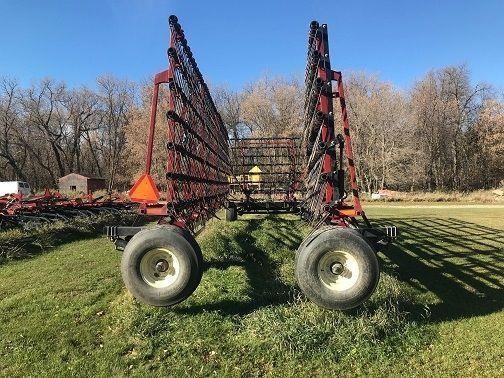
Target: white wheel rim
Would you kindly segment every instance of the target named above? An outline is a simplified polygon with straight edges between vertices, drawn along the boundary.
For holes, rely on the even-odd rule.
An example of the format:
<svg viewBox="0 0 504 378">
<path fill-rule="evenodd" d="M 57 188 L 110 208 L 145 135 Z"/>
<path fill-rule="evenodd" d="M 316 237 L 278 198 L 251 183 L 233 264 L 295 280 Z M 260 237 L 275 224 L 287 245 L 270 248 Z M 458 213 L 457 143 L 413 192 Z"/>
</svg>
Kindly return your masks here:
<svg viewBox="0 0 504 378">
<path fill-rule="evenodd" d="M 340 292 L 347 290 L 356 284 L 360 274 L 360 271 L 358 263 L 354 256 L 345 251 L 329 251 L 320 258 L 318 265 L 318 271 L 319 277 L 323 285 L 331 291 Z"/>
<path fill-rule="evenodd" d="M 165 288 L 173 284 L 176 280 L 180 272 L 180 266 L 179 261 L 173 252 L 165 248 L 159 248 L 153 249 L 145 253 L 140 262 L 140 273 L 143 280 L 150 286 L 156 288 Z"/>
</svg>

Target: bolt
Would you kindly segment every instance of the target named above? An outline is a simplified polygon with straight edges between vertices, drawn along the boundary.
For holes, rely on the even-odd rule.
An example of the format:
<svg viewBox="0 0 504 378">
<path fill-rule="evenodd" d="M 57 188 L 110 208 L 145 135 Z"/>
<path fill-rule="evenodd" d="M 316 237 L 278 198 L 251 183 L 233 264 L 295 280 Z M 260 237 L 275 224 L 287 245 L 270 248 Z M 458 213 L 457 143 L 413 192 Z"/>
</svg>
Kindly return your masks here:
<svg viewBox="0 0 504 378">
<path fill-rule="evenodd" d="M 332 273 L 336 275 L 340 275 L 344 270 L 344 266 L 343 264 L 339 262 L 334 262 L 336 263 L 331 264 L 330 269 Z"/>
<path fill-rule="evenodd" d="M 158 260 L 155 267 L 158 272 L 165 272 L 168 268 L 168 262 L 165 260 Z"/>
</svg>

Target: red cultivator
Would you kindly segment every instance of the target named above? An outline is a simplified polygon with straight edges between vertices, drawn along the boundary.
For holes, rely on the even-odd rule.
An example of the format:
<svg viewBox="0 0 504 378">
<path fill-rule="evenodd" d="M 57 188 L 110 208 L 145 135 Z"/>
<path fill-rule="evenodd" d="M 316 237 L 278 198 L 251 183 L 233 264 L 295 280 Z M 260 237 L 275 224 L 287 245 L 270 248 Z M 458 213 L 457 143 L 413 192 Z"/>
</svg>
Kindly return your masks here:
<svg viewBox="0 0 504 378">
<path fill-rule="evenodd" d="M 58 192 L 51 192 L 47 190 L 43 195 L 25 198 L 20 195 L 12 195 L 0 197 L 0 230 L 8 228 L 34 226 L 43 223 L 47 223 L 59 220 L 67 220 L 75 217 L 84 216 L 89 216 L 106 213 L 115 213 L 121 210 L 125 210 L 130 209 L 132 204 L 111 196 L 93 198 L 91 195 L 79 198 L 69 198 L 65 197 Z"/>
<path fill-rule="evenodd" d="M 301 244 L 296 254 L 296 278 L 301 289 L 311 300 L 324 307 L 338 309 L 352 308 L 362 303 L 372 294 L 379 280 L 379 268 L 376 253 L 380 248 L 388 244 L 396 234 L 395 226 L 387 227 L 384 231 L 373 228 L 363 212 L 359 198 L 349 125 L 346 107 L 342 74 L 331 69 L 327 25 L 313 21 L 310 25 L 308 44 L 308 59 L 305 78 L 305 115 L 302 147 L 305 158 L 305 173 L 304 188 L 306 192 L 300 215 L 306 220 L 315 225 L 315 229 Z M 337 134 L 335 128 L 334 99 L 339 99 L 343 127 L 342 134 Z M 344 203 L 348 196 L 345 183 L 345 159 L 348 172 L 353 205 Z M 364 222 L 364 227 L 357 220 L 356 216 L 361 216 Z"/>
<path fill-rule="evenodd" d="M 130 191 L 131 200 L 140 203 L 141 213 L 160 216 L 159 226 L 154 228 L 108 226 L 107 233 L 119 249 L 124 249 L 121 268 L 125 284 L 136 298 L 155 306 L 170 306 L 185 299 L 198 287 L 203 271 L 203 259 L 199 246 L 191 233 L 225 205 L 229 221 L 235 220 L 239 214 L 261 212 L 296 212 L 316 227 L 301 244 L 296 254 L 296 275 L 300 288 L 313 301 L 328 308 L 343 309 L 358 306 L 371 295 L 380 277 L 376 253 L 381 246 L 388 244 L 395 235 L 395 227 L 379 230 L 371 226 L 360 205 L 341 73 L 330 68 L 327 27 L 314 21 L 310 25 L 306 85 L 304 130 L 301 140 L 296 138 L 249 138 L 228 140 L 227 132 L 212 100 L 176 17 L 170 16 L 171 39 L 168 51 L 169 68 L 155 76 L 145 173 Z M 168 123 L 166 175 L 167 191 L 161 195 L 150 175 L 159 84 L 169 84 L 170 98 L 167 119 Z M 335 133 L 334 98 L 339 99 L 344 134 Z M 346 204 L 345 162 L 349 173 L 352 204 Z M 357 216 L 363 217 L 364 225 L 359 224 Z"/>
</svg>

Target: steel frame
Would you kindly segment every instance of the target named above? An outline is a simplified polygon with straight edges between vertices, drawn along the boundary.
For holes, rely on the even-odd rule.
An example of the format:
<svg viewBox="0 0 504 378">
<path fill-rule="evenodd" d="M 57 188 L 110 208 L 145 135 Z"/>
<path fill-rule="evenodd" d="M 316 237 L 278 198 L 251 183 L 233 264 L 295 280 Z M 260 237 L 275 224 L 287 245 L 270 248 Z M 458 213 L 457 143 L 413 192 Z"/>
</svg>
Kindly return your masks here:
<svg viewBox="0 0 504 378">
<path fill-rule="evenodd" d="M 160 216 L 160 223 L 168 223 L 194 231 L 201 226 L 223 206 L 236 207 L 239 213 L 270 212 L 300 212 L 303 218 L 317 227 L 323 224 L 358 227 L 357 216 L 363 217 L 366 231 L 372 229 L 360 204 L 344 90 L 342 72 L 332 70 L 329 54 L 327 25 L 313 21 L 310 25 L 306 74 L 304 128 L 302 138 L 256 138 L 230 139 L 188 45 L 183 31 L 175 16 L 170 16 L 169 21 L 171 34 L 168 52 L 169 68 L 155 75 L 151 109 L 145 172 L 129 192 L 132 201 L 140 203 L 140 213 Z M 159 87 L 168 83 L 169 93 L 166 178 L 167 193 L 160 194 L 150 174 L 151 169 Z M 342 134 L 336 134 L 333 101 L 339 99 L 342 123 Z M 345 189 L 345 160 L 347 165 L 353 204 L 346 203 L 347 193 Z M 261 169 L 259 182 L 244 178 L 255 165 Z"/>
<path fill-rule="evenodd" d="M 169 69 L 155 75 L 152 100 L 146 164 L 144 173 L 130 191 L 130 196 L 133 201 L 141 203 L 141 212 L 162 217 L 166 222 L 194 230 L 215 214 L 224 204 L 229 191 L 228 177 L 230 173 L 230 168 L 227 131 L 217 110 L 188 45 L 183 31 L 175 16 L 170 16 L 169 21 L 171 35 L 168 53 Z M 166 189 L 163 199 L 150 175 L 151 169 L 159 88 L 160 84 L 168 84 L 169 92 L 169 108 L 166 114 L 168 123 L 166 177 Z"/>
<path fill-rule="evenodd" d="M 350 227 L 361 234 L 366 241 L 361 255 L 378 264 L 373 253 L 388 243 L 395 234 L 395 227 L 383 231 L 371 227 L 360 204 L 341 72 L 332 70 L 329 55 L 327 24 L 320 25 L 315 21 L 310 24 L 306 78 L 304 130 L 302 138 L 260 138 L 230 139 L 212 100 L 176 17 L 170 16 L 171 39 L 168 51 L 169 69 L 155 75 L 145 172 L 130 191 L 130 199 L 141 204 L 141 213 L 160 216 L 160 222 L 176 226 L 146 230 L 142 227 L 107 226 L 107 236 L 114 241 L 117 249 L 124 249 L 122 272 L 127 287 L 138 298 L 148 303 L 159 306 L 173 305 L 188 297 L 199 284 L 203 270 L 203 257 L 195 238 L 180 227 L 194 231 L 223 206 L 227 206 L 226 219 L 233 222 L 239 213 L 274 212 L 298 212 L 315 227 L 299 246 L 297 257 L 314 251 L 309 249 L 318 242 L 328 246 L 327 239 L 314 240 L 325 232 L 331 232 L 334 238 L 355 236 L 353 232 L 335 230 L 341 227 Z M 182 244 L 178 247 L 190 266 L 186 271 L 187 281 L 177 293 L 152 294 L 152 288 L 147 295 L 141 287 L 152 285 L 133 267 L 140 267 L 149 249 L 170 245 L 174 239 Z M 169 97 L 166 178 L 167 189 L 163 199 L 150 175 L 159 89 L 160 84 L 169 84 Z M 160 257 L 158 261 L 147 262 L 156 278 L 170 266 L 168 260 Z M 333 101 L 339 99 L 343 127 L 342 134 L 336 134 Z M 296 275 L 300 283 L 298 272 L 320 270 L 319 263 L 311 264 L 297 258 Z M 350 180 L 352 204 L 345 203 L 345 159 Z M 342 274 L 332 270 L 336 263 L 343 267 L 344 261 L 331 262 L 330 270 L 336 275 Z M 340 301 L 331 304 L 331 308 L 348 308 Z M 364 218 L 365 226 L 361 228 L 356 216 Z M 304 194 L 303 202 L 299 204 L 297 196 Z M 378 280 L 377 272 L 369 279 Z M 362 293 L 358 298 L 366 299 Z"/>
<path fill-rule="evenodd" d="M 331 69 L 329 50 L 327 25 L 313 21 L 310 25 L 308 44 L 308 56 L 305 74 L 305 103 L 304 126 L 302 145 L 305 158 L 305 168 L 304 185 L 306 193 L 302 209 L 304 218 L 313 224 L 329 223 L 347 226 L 349 222 L 354 224 L 356 216 L 362 216 L 367 226 L 370 226 L 361 205 L 359 197 L 349 124 L 346 106 L 342 73 Z M 333 102 L 335 98 L 339 99 L 343 129 L 343 134 L 335 134 L 335 118 Z M 346 158 L 347 167 L 352 195 L 352 205 L 345 203 L 346 198 L 344 162 Z"/>
</svg>

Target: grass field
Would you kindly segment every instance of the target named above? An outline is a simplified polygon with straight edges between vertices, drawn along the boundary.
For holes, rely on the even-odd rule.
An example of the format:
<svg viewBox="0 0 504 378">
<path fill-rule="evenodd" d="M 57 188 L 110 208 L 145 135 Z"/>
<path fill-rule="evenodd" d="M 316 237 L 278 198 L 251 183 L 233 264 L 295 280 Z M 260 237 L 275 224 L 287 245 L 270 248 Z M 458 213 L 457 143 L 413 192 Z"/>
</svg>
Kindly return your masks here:
<svg viewBox="0 0 504 378">
<path fill-rule="evenodd" d="M 293 276 L 293 253 L 308 230 L 296 217 L 252 217 L 232 223 L 214 221 L 199 237 L 207 264 L 201 285 L 189 300 L 169 310 L 153 308 L 136 303 L 123 287 L 119 271 L 120 255 L 104 237 L 89 238 L 62 245 L 33 258 L 0 264 L 0 376 L 60 376 L 64 375 L 97 376 L 121 375 L 204 376 L 212 375 L 245 376 L 274 375 L 280 376 L 339 375 L 504 376 L 504 207 L 396 207 L 398 206 L 367 206 L 368 215 L 379 222 L 391 221 L 402 230 L 401 239 L 381 257 L 383 271 L 379 287 L 366 306 L 347 313 L 323 310 L 304 299 L 297 290 Z"/>
</svg>

